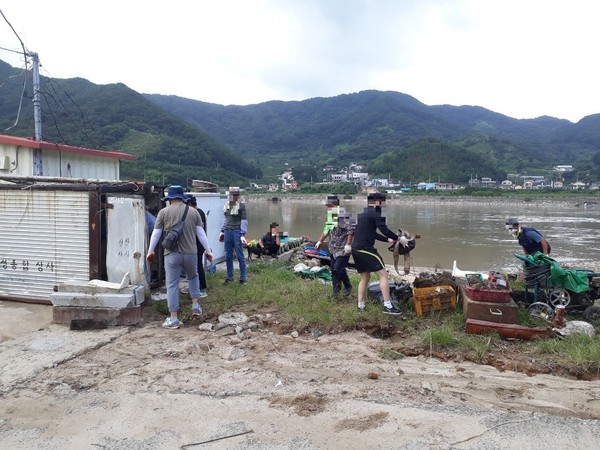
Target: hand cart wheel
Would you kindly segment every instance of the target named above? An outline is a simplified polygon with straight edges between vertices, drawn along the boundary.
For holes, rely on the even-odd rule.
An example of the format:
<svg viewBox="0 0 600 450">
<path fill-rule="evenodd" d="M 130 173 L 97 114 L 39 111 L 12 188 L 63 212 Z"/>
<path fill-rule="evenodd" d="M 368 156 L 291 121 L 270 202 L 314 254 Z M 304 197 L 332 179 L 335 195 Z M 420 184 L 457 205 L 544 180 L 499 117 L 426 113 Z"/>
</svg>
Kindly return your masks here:
<svg viewBox="0 0 600 450">
<path fill-rule="evenodd" d="M 551 324 L 554 318 L 555 313 L 552 307 L 546 303 L 542 302 L 533 302 L 528 308 L 529 316 L 533 319 L 540 319 Z"/>
<path fill-rule="evenodd" d="M 571 296 L 569 292 L 564 288 L 556 287 L 558 288 L 553 288 L 549 291 L 548 296 L 548 300 L 551 305 L 555 307 L 559 305 L 565 306 L 565 307 L 569 305 L 571 301 Z"/>
</svg>

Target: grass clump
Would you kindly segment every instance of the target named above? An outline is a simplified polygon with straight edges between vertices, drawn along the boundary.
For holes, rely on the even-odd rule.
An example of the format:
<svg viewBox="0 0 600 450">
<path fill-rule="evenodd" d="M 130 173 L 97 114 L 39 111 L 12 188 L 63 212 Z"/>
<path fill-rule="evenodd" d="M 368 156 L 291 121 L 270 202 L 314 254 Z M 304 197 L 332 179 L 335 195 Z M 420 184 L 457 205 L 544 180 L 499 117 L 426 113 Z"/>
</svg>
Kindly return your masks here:
<svg viewBox="0 0 600 450">
<path fill-rule="evenodd" d="M 536 343 L 537 349 L 543 354 L 553 354 L 564 360 L 565 363 L 578 369 L 587 371 L 592 370 L 600 370 L 600 338 L 597 336 L 593 338 L 589 336 L 581 334 L 577 334 L 560 339 L 544 340 Z"/>
</svg>

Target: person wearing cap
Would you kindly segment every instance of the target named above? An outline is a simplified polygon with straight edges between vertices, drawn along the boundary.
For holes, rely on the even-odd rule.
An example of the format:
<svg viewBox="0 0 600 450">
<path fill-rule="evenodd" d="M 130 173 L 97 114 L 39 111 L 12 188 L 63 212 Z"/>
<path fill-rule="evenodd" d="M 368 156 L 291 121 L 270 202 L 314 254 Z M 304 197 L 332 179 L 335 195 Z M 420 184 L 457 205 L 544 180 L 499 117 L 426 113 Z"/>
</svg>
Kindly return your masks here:
<svg viewBox="0 0 600 450">
<path fill-rule="evenodd" d="M 351 247 L 355 268 L 361 277 L 358 288 L 358 307 L 362 312 L 365 307 L 365 300 L 368 285 L 373 272 L 378 276 L 380 288 L 384 301 L 384 314 L 399 315 L 403 312 L 391 302 L 389 286 L 389 279 L 385 264 L 374 245 L 376 240 L 393 244 L 400 238 L 387 227 L 385 217 L 382 216 L 382 209 L 385 204 L 386 198 L 383 193 L 368 194 L 367 201 L 368 207 L 359 215 Z"/>
<path fill-rule="evenodd" d="M 248 246 L 248 260 L 251 260 L 251 253 L 258 256 L 269 255 L 274 257 L 278 255 L 281 246 L 280 241 L 279 224 L 275 222 L 272 222 L 269 227 L 269 231 L 262 236 L 254 246 Z"/>
<path fill-rule="evenodd" d="M 201 298 L 207 297 L 207 288 L 206 273 L 204 269 L 203 256 L 205 252 L 205 248 L 200 242 L 198 238 L 196 238 L 197 254 L 197 263 L 199 278 L 200 295 L 198 296 Z M 206 234 L 206 216 L 203 210 L 197 206 L 197 200 L 195 196 L 190 194 L 186 195 L 188 205 L 196 210 L 202 219 L 203 227 Z"/>
<path fill-rule="evenodd" d="M 344 296 L 349 297 L 352 291 L 352 285 L 346 270 L 348 265 L 351 252 L 351 244 L 353 240 L 355 229 L 355 224 L 350 215 L 341 208 L 338 211 L 334 211 L 331 218 L 336 221 L 336 226 L 326 233 L 325 237 L 329 237 L 329 251 L 331 255 L 332 296 L 336 297 L 340 294 L 342 283 L 344 287 Z"/>
<path fill-rule="evenodd" d="M 525 255 L 532 255 L 538 252 L 548 255 L 550 255 L 551 249 L 550 245 L 540 232 L 534 228 L 526 227 L 521 227 L 517 219 L 511 218 L 506 221 L 505 226 L 509 233 L 518 239 L 518 243 L 522 246 Z"/>
<path fill-rule="evenodd" d="M 234 276 L 234 250 L 238 261 L 240 272 L 239 282 L 242 284 L 247 284 L 246 261 L 243 250 L 247 243 L 245 235 L 246 235 L 248 224 L 245 203 L 240 201 L 240 192 L 239 187 L 230 187 L 228 193 L 228 201 L 224 207 L 224 217 L 220 235 L 219 236 L 219 241 L 224 242 L 226 258 L 227 277 L 224 284 L 232 283 Z"/>
<path fill-rule="evenodd" d="M 199 303 L 200 292 L 199 283 L 196 237 L 207 250 L 208 244 L 201 217 L 198 213 L 186 214 L 183 232 L 178 242 L 178 248 L 174 251 L 164 250 L 165 279 L 167 291 L 167 302 L 170 314 L 162 324 L 163 328 L 174 329 L 180 328 L 182 322 L 178 319 L 179 301 L 179 286 L 181 274 L 184 269 L 187 276 L 192 304 L 192 315 L 199 316 L 203 313 Z M 155 249 L 162 235 L 168 234 L 172 227 L 181 221 L 189 206 L 184 203 L 187 199 L 182 186 L 178 185 L 171 185 L 168 190 L 168 194 L 162 200 L 170 204 L 159 211 L 153 232 L 151 236 L 146 260 L 151 264 L 155 258 Z M 205 254 L 208 260 L 212 261 L 212 252 L 208 249 Z"/>
</svg>

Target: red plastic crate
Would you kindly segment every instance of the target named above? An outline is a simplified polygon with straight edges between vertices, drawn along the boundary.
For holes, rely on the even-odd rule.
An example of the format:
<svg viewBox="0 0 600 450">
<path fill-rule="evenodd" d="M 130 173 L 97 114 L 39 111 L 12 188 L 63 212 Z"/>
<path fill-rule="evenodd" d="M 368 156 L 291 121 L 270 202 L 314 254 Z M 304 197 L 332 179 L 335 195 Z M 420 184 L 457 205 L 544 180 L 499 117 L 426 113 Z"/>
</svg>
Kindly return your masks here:
<svg viewBox="0 0 600 450">
<path fill-rule="evenodd" d="M 467 292 L 470 299 L 476 301 L 484 302 L 503 303 L 507 303 L 512 300 L 510 295 L 512 291 L 509 289 L 498 290 L 478 289 L 474 288 L 470 286 L 466 285 Z"/>
</svg>

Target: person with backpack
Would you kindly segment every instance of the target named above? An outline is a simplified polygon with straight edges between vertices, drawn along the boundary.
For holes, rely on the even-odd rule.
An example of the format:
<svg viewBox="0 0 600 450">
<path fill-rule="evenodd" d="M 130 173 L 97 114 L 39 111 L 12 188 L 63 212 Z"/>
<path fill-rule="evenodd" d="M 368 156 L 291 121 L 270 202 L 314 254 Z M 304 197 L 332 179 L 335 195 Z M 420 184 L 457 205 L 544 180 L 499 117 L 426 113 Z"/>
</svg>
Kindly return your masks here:
<svg viewBox="0 0 600 450">
<path fill-rule="evenodd" d="M 170 250 L 163 246 L 164 256 L 165 280 L 167 291 L 167 302 L 170 314 L 162 324 L 162 328 L 173 329 L 178 329 L 182 324 L 178 317 L 180 291 L 179 286 L 182 270 L 184 270 L 187 276 L 192 304 L 192 315 L 199 316 L 203 313 L 199 301 L 200 295 L 196 237 L 207 250 L 208 243 L 200 214 L 189 214 L 189 206 L 185 203 L 187 198 L 181 185 L 171 185 L 168 190 L 168 194 L 161 200 L 165 202 L 169 201 L 169 205 L 159 211 L 153 232 L 151 236 L 146 260 L 151 264 L 155 258 L 155 249 L 162 236 L 168 237 L 171 232 L 179 223 L 183 222 L 181 233 L 175 241 L 174 247 Z M 206 258 L 212 262 L 212 251 L 206 250 Z"/>
</svg>

